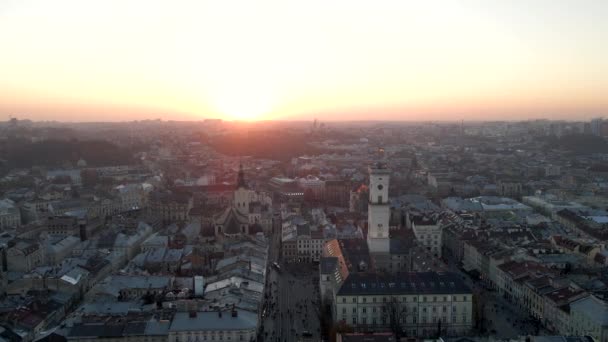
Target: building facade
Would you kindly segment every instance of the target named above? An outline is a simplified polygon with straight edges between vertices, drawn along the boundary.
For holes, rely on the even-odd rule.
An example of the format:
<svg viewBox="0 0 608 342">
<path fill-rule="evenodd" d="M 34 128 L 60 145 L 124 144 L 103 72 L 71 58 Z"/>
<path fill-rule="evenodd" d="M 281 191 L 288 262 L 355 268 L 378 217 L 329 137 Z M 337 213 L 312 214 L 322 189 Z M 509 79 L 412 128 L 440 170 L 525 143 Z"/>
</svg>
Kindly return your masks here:
<svg viewBox="0 0 608 342">
<path fill-rule="evenodd" d="M 423 272 L 425 273 L 403 273 L 391 275 L 370 273 L 363 273 L 351 274 L 343 284 L 336 296 L 335 311 L 336 319 L 352 327 L 356 330 L 373 331 L 388 331 L 397 328 L 407 336 L 426 337 L 439 334 L 452 336 L 468 334 L 473 325 L 473 296 L 471 291 L 456 274 L 447 273 Z"/>
</svg>

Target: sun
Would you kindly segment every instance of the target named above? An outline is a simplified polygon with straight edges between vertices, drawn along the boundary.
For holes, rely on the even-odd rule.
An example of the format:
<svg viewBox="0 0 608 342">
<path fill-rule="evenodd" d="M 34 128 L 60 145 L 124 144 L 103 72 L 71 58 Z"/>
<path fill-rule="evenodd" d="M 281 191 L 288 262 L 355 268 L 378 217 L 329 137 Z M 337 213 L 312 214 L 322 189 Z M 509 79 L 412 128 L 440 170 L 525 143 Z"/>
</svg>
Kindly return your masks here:
<svg viewBox="0 0 608 342">
<path fill-rule="evenodd" d="M 215 90 L 212 95 L 212 102 L 215 109 L 223 117 L 235 120 L 250 121 L 263 120 L 271 113 L 274 103 L 274 98 L 268 88 L 253 84 L 249 85 L 241 83 L 228 87 L 223 87 Z"/>
</svg>

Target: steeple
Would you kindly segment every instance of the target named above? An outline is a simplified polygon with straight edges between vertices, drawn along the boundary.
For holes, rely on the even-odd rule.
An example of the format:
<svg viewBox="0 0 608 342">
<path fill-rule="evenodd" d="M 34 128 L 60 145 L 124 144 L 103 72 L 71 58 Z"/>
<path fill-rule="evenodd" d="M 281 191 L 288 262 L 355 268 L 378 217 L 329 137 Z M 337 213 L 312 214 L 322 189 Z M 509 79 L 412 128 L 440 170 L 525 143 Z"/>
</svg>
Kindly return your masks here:
<svg viewBox="0 0 608 342">
<path fill-rule="evenodd" d="M 247 189 L 248 188 L 246 183 L 245 181 L 245 177 L 242 164 L 240 164 L 239 169 L 237 180 L 237 184 L 236 188 L 239 189 L 239 188 L 243 188 Z"/>
</svg>

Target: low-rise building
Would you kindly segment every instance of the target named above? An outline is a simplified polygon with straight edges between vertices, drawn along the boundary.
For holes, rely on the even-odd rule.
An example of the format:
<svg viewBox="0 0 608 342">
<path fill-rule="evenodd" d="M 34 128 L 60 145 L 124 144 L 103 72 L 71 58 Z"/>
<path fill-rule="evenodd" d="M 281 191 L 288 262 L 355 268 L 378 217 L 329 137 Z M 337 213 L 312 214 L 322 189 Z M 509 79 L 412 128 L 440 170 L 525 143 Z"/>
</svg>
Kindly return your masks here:
<svg viewBox="0 0 608 342">
<path fill-rule="evenodd" d="M 15 204 L 12 200 L 8 199 L 0 200 L 0 229 L 16 228 L 21 225 L 21 217 L 19 208 Z"/>
<path fill-rule="evenodd" d="M 604 301 L 595 296 L 592 295 L 573 302 L 570 305 L 570 319 L 571 333 L 578 335 L 587 335 L 593 337 L 595 341 L 599 341 L 604 342 L 608 341 L 608 304 Z"/>
<path fill-rule="evenodd" d="M 435 257 L 441 257 L 442 237 L 442 228 L 440 224 L 440 220 L 438 214 L 411 213 L 413 214 L 408 213 L 408 220 L 411 224 L 412 229 L 419 244 L 431 252 Z"/>
<path fill-rule="evenodd" d="M 440 335 L 463 335 L 469 332 L 473 325 L 473 296 L 471 291 L 456 274 L 448 273 L 425 272 L 421 273 L 402 273 L 393 275 L 373 273 L 360 273 L 350 274 L 339 290 L 336 295 L 335 310 L 336 320 L 360 330 L 389 331 L 396 323 L 407 336 L 427 337 L 438 334 L 438 326 L 442 327 Z"/>
<path fill-rule="evenodd" d="M 203 311 L 177 312 L 173 318 L 169 330 L 168 341 L 173 342 L 200 341 L 254 341 L 255 339 L 258 326 L 258 318 L 256 313 L 238 309 L 234 309 L 229 311 Z"/>
</svg>

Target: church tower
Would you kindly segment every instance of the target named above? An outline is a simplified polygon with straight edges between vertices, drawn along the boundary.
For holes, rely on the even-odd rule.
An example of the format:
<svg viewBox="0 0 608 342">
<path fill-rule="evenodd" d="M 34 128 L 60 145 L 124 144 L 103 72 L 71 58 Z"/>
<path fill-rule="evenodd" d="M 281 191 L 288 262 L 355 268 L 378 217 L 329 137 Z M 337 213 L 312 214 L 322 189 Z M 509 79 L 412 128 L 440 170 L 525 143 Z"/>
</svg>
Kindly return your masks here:
<svg viewBox="0 0 608 342">
<path fill-rule="evenodd" d="M 248 215 L 249 213 L 249 205 L 251 201 L 251 192 L 248 187 L 246 183 L 242 163 L 239 168 L 239 172 L 238 172 L 236 189 L 234 193 L 234 197 L 233 202 L 234 207 L 242 213 Z"/>
<path fill-rule="evenodd" d="M 390 212 L 388 193 L 390 172 L 385 163 L 379 162 L 369 167 L 370 179 L 368 213 L 368 229 L 367 242 L 370 253 L 374 254 L 378 253 L 382 254 L 390 252 L 389 226 Z"/>
</svg>

